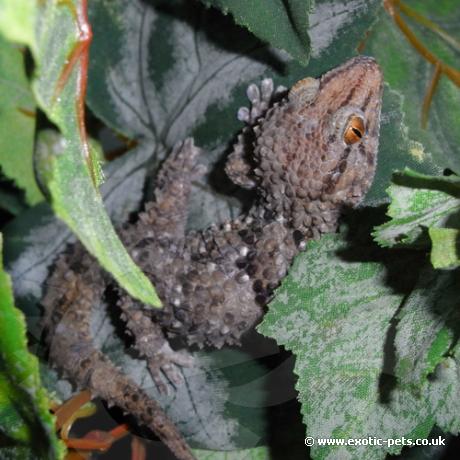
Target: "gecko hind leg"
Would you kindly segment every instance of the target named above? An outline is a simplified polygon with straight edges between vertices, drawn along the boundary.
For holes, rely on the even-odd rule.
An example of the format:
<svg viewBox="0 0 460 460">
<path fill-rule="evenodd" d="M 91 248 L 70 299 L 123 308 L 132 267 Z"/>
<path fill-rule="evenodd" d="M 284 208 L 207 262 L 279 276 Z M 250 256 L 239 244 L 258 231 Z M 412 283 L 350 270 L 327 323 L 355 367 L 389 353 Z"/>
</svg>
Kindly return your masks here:
<svg viewBox="0 0 460 460">
<path fill-rule="evenodd" d="M 267 78 L 262 80 L 260 87 L 255 84 L 249 85 L 246 93 L 250 103 L 250 107 L 240 107 L 237 114 L 238 119 L 246 124 L 246 126 L 238 137 L 232 151 L 228 157 L 225 168 L 226 173 L 231 180 L 236 184 L 246 189 L 253 189 L 256 185 L 256 179 L 253 174 L 253 168 L 249 154 L 255 137 L 255 133 L 258 128 L 256 126 L 259 119 L 264 116 L 273 103 L 286 91 L 286 87 L 278 86 L 275 90 L 272 78 Z"/>
<path fill-rule="evenodd" d="M 92 308 L 102 297 L 105 287 L 103 273 L 95 261 L 80 245 L 75 245 L 73 255 L 61 256 L 51 277 L 52 285 L 61 287 L 59 292 L 52 289 L 48 291 L 42 301 L 45 311 L 45 326 L 48 330 L 49 357 L 52 362 L 79 387 L 89 389 L 91 393 L 133 415 L 139 422 L 152 430 L 172 451 L 180 460 L 193 460 L 194 457 L 184 439 L 158 403 L 150 398 L 143 390 L 112 363 L 108 357 L 95 347 L 91 331 Z"/>
</svg>

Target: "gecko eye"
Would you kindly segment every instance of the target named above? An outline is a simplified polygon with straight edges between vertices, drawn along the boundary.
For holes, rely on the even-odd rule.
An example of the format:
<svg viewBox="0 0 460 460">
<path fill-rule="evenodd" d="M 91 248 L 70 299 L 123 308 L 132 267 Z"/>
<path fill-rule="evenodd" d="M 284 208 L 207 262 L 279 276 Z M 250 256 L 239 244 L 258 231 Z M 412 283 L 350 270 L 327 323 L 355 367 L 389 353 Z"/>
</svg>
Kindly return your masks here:
<svg viewBox="0 0 460 460">
<path fill-rule="evenodd" d="M 360 141 L 364 135 L 365 131 L 364 122 L 362 118 L 358 116 L 351 116 L 349 119 L 344 132 L 343 138 L 346 144 L 351 145 L 349 144 L 354 144 Z"/>
</svg>

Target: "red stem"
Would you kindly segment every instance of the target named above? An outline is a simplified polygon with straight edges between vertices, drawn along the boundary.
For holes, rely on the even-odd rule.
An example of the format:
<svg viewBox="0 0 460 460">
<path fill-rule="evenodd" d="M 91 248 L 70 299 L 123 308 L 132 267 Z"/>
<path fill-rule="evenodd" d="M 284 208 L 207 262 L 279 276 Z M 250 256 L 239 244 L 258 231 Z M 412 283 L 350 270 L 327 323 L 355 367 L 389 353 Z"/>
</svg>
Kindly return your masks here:
<svg viewBox="0 0 460 460">
<path fill-rule="evenodd" d="M 59 96 L 67 82 L 75 66 L 79 63 L 77 83 L 76 111 L 78 128 L 83 149 L 83 154 L 84 158 L 87 163 L 93 181 L 96 185 L 95 169 L 91 158 L 85 122 L 85 100 L 87 88 L 87 83 L 89 63 L 89 50 L 93 35 L 88 18 L 87 0 L 80 0 L 80 8 L 76 9 L 72 0 L 61 0 L 62 3 L 68 6 L 77 24 L 79 37 L 77 42 L 69 55 L 66 63 L 58 79 L 53 97 L 53 102 Z"/>
</svg>

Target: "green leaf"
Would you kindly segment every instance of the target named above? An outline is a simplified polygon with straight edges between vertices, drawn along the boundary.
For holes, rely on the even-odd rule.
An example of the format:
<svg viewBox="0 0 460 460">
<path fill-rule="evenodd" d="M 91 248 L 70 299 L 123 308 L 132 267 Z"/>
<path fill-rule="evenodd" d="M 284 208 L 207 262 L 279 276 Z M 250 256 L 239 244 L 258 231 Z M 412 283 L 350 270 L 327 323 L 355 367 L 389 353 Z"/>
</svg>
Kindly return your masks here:
<svg viewBox="0 0 460 460">
<path fill-rule="evenodd" d="M 444 226 L 455 227 L 460 226 L 460 216 L 458 212 L 460 208 L 460 179 L 455 176 L 439 177 L 422 175 L 410 170 L 405 170 L 404 173 L 395 174 L 392 185 L 388 188 L 388 193 L 391 199 L 387 214 L 392 220 L 375 228 L 373 234 L 376 241 L 383 247 L 398 246 L 411 246 L 424 248 L 429 245 L 427 229 L 431 227 L 440 227 Z"/>
<path fill-rule="evenodd" d="M 434 268 L 454 268 L 460 266 L 459 251 L 459 243 L 460 233 L 458 229 L 446 228 L 429 228 L 429 234 L 432 243 L 431 260 Z"/>
<path fill-rule="evenodd" d="M 295 371 L 299 378 L 297 386 L 308 436 L 316 438 L 365 438 L 372 436 L 385 439 L 404 436 L 421 437 L 428 435 L 433 424 L 427 401 L 416 397 L 404 389 L 392 387 L 391 375 L 385 375 L 385 346 L 390 329 L 391 320 L 400 307 L 417 274 L 403 269 L 407 266 L 414 266 L 418 262 L 408 254 L 393 258 L 386 257 L 366 240 L 367 228 L 357 228 L 355 223 L 345 234 L 324 236 L 319 242 L 311 242 L 305 253 L 297 257 L 288 276 L 284 281 L 258 330 L 265 335 L 272 337 L 296 355 Z M 384 459 L 386 452 L 397 453 L 401 448 L 358 446 L 336 446 L 320 447 L 316 445 L 311 449 L 313 459 L 337 458 Z"/>
<path fill-rule="evenodd" d="M 33 452 L 36 458 L 51 459 L 64 458 L 64 447 L 57 439 L 54 429 L 54 420 L 49 411 L 49 401 L 45 390 L 41 385 L 37 358 L 30 353 L 27 348 L 26 329 L 23 314 L 15 308 L 13 299 L 11 281 L 8 275 L 3 271 L 2 258 L 2 238 L 0 234 L 0 348 L 1 352 L 0 363 L 0 439 L 4 440 L 1 444 L 16 444 L 22 453 L 16 452 L 17 458 L 28 458 L 24 455 L 28 450 L 28 457 Z M 3 459 L 2 450 L 0 446 L 0 455 Z"/>
<path fill-rule="evenodd" d="M 71 73 L 69 79 L 57 98 L 55 92 L 61 75 L 70 54 L 76 45 L 77 25 L 69 3 L 57 3 L 49 1 L 39 6 L 37 17 L 37 53 L 35 57 L 38 68 L 37 77 L 34 83 L 34 91 L 41 107 L 59 128 L 64 139 L 62 154 L 54 156 L 52 176 L 48 186 L 52 199 L 53 208 L 57 215 L 69 225 L 86 247 L 129 293 L 146 304 L 160 307 L 160 302 L 149 280 L 133 262 L 116 234 L 105 210 L 99 193 L 94 187 L 84 159 L 84 147 L 79 127 L 76 101 L 78 97 L 78 65 Z M 72 2 L 73 7 L 80 8 L 80 2 Z"/>
<path fill-rule="evenodd" d="M 231 13 L 236 23 L 247 28 L 251 32 L 261 39 L 276 47 L 283 49 L 289 53 L 302 64 L 307 65 L 309 58 L 310 41 L 308 33 L 308 17 L 311 7 L 311 0 L 267 0 L 263 1 L 257 0 L 201 0 L 207 5 L 219 8 L 226 14 Z"/>
<path fill-rule="evenodd" d="M 156 150 L 161 153 L 195 130 L 200 130 L 209 118 L 208 110 L 213 109 L 215 116 L 231 105 L 231 110 L 222 117 L 222 125 L 217 126 L 210 140 L 215 144 L 216 137 L 230 138 L 241 126 L 235 116 L 237 108 L 232 92 L 238 86 L 240 102 L 245 101 L 244 90 L 251 81 L 260 79 L 270 64 L 281 67 L 285 66 L 286 58 L 274 55 L 254 37 L 237 27 L 215 10 L 209 10 L 197 3 L 178 1 L 153 1 L 149 4 L 136 0 L 98 0 L 90 4 L 90 18 L 95 35 L 92 47 L 88 99 L 91 109 L 111 127 L 130 136 L 154 141 Z M 209 143 L 210 132 L 199 136 Z M 203 29 L 205 23 L 210 29 Z"/>
<path fill-rule="evenodd" d="M 90 3 L 90 17 L 95 35 L 92 47 L 88 98 L 91 109 L 111 127 L 137 139 L 144 145 L 150 145 L 157 165 L 177 141 L 193 134 L 197 144 L 207 148 L 203 159 L 211 171 L 232 138 L 241 127 L 235 115 L 239 104 L 245 103 L 245 88 L 251 81 L 260 79 L 267 68 L 267 61 L 282 66 L 285 61 L 270 51 L 255 38 L 214 10 L 209 10 L 197 3 L 155 1 L 153 6 L 137 0 L 100 0 Z M 234 189 L 221 171 L 213 177 L 214 188 L 206 177 L 195 183 L 191 195 L 191 226 L 201 226 L 231 217 L 238 213 L 241 205 L 237 198 L 222 195 Z M 220 114 L 219 123 L 210 125 Z M 203 29 L 202 24 L 208 24 L 209 30 Z M 239 90 L 235 99 L 235 85 Z M 139 41 L 139 33 L 145 38 Z"/>
<path fill-rule="evenodd" d="M 24 50 L 19 47 L 8 42 L 0 35 L 0 166 L 0 170 L 6 176 L 14 180 L 17 186 L 24 189 L 26 201 L 32 205 L 42 200 L 43 197 L 35 181 L 33 163 L 33 155 L 35 128 L 35 101 L 26 76 L 24 66 Z"/>
</svg>

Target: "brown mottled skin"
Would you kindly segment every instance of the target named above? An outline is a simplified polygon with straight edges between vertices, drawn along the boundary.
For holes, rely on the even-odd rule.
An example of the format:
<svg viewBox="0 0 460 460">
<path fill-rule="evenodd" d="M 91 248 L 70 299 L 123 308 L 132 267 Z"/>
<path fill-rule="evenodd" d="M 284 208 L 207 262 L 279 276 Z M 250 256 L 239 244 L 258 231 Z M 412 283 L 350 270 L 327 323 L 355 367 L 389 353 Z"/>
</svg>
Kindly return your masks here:
<svg viewBox="0 0 460 460">
<path fill-rule="evenodd" d="M 217 346 L 240 343 L 240 337 L 260 320 L 267 302 L 285 275 L 295 255 L 305 247 L 305 241 L 335 230 L 341 209 L 359 204 L 371 184 L 376 166 L 382 89 L 382 74 L 372 57 L 356 57 L 318 79 L 307 78 L 294 85 L 287 95 L 274 91 L 271 80 L 263 80 L 260 91 L 254 84 L 247 88 L 252 110 L 241 108 L 238 116 L 248 124 L 228 160 L 226 172 L 234 182 L 246 188 L 256 188 L 258 198 L 247 215 L 203 231 L 184 233 L 191 181 L 203 172 L 196 162 L 200 153 L 190 138 L 176 146 L 159 173 L 154 202 L 148 203 L 135 224 L 127 226 L 121 231 L 121 237 L 133 258 L 154 283 L 164 306 L 162 310 L 155 310 L 138 302 L 119 288 L 119 305 L 127 327 L 134 336 L 136 349 L 147 361 L 154 381 L 165 391 L 164 377 L 177 384 L 181 381 L 178 366 L 191 365 L 191 355 L 170 349 L 167 337 L 181 336 L 190 344 Z M 62 289 L 49 289 L 43 301 L 51 360 L 78 385 L 133 414 L 159 436 L 180 459 L 193 459 L 187 444 L 156 402 L 119 370 L 93 345 L 90 332 L 91 310 L 111 280 L 79 244 L 59 258 L 49 283 Z"/>
</svg>

